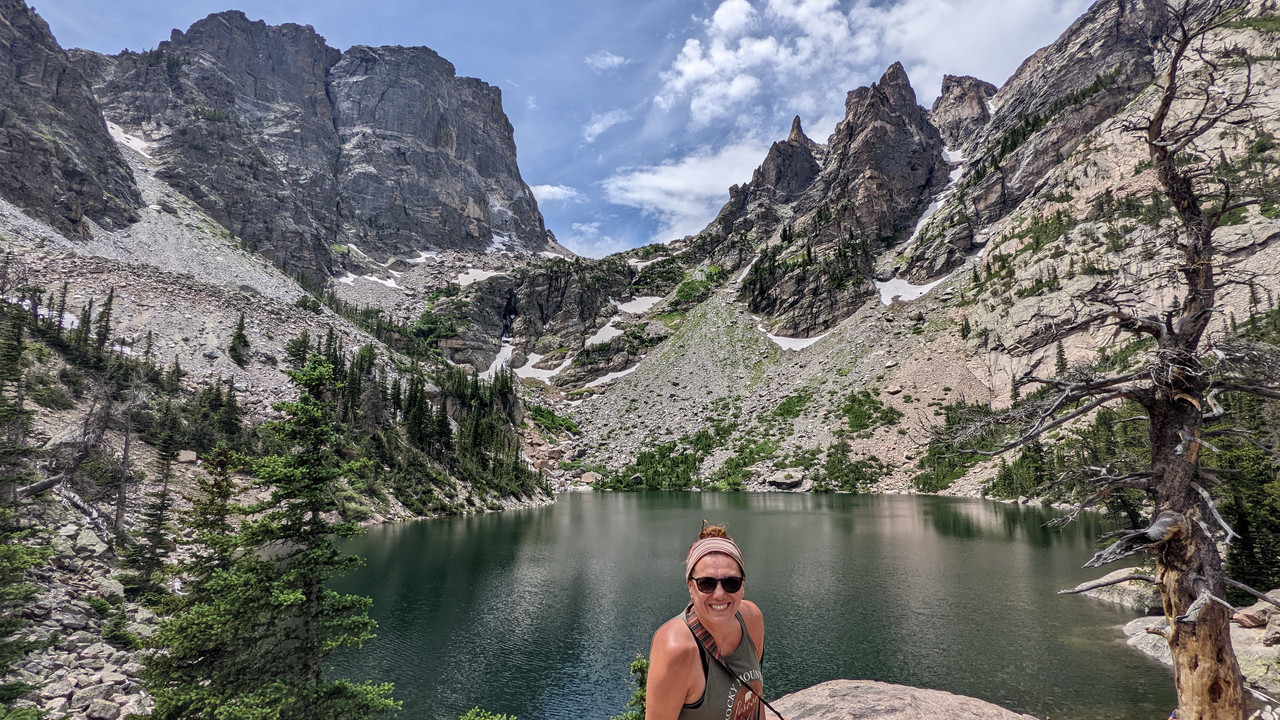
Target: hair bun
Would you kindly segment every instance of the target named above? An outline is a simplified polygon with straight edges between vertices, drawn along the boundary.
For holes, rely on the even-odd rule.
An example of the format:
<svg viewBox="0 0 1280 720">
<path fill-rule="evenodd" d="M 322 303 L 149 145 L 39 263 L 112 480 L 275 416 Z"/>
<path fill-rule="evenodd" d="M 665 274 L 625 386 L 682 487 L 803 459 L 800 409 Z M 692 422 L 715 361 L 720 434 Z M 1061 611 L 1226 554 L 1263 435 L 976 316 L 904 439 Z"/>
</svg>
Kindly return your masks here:
<svg viewBox="0 0 1280 720">
<path fill-rule="evenodd" d="M 715 537 L 720 538 L 731 539 L 726 529 L 723 525 L 714 525 L 710 524 L 704 519 L 703 524 L 699 535 L 699 539 L 703 539 Z"/>
</svg>

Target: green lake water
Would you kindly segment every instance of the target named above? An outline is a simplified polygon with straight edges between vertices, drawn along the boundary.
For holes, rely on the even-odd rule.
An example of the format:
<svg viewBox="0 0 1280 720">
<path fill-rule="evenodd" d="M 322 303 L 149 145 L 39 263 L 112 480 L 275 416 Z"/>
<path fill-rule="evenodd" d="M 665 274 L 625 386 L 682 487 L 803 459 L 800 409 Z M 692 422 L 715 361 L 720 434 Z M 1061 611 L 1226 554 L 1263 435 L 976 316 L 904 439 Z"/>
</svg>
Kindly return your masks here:
<svg viewBox="0 0 1280 720">
<path fill-rule="evenodd" d="M 1125 646 L 1120 626 L 1136 615 L 1113 605 L 1055 592 L 1102 574 L 1079 568 L 1093 554 L 1093 539 L 1107 528 L 1094 516 L 1057 531 L 1044 526 L 1053 511 L 984 501 L 926 496 L 817 495 L 773 493 L 569 493 L 548 507 L 376 527 L 347 547 L 367 559 L 365 567 L 343 580 L 338 589 L 372 596 L 379 637 L 336 659 L 337 674 L 394 682 L 403 717 L 453 720 L 474 705 L 527 720 L 608 717 L 621 711 L 629 695 L 627 667 L 637 652 L 646 652 L 655 628 L 682 610 L 687 597 L 681 561 L 703 518 L 728 525 L 748 561 L 746 596 L 762 607 L 766 621 L 765 679 L 769 698 L 835 678 L 866 678 L 970 695 L 1051 720 L 1149 720 L 1166 717 L 1175 703 L 1170 671 Z"/>
</svg>

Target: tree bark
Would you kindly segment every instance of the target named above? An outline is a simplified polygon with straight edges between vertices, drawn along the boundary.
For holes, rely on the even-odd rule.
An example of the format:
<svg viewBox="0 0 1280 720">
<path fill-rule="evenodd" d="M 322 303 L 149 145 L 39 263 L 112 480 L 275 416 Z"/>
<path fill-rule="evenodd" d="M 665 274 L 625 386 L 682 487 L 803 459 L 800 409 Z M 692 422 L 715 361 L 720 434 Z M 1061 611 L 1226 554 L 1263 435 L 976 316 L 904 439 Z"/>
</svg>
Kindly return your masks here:
<svg viewBox="0 0 1280 720">
<path fill-rule="evenodd" d="M 1205 591 L 1219 598 L 1225 597 L 1223 562 L 1214 539 L 1202 529 L 1204 522 L 1203 500 L 1191 485 L 1197 478 L 1200 427 L 1203 415 L 1193 400 L 1194 386 L 1177 389 L 1163 388 L 1152 398 L 1150 434 L 1153 467 L 1161 479 L 1156 485 L 1156 515 L 1167 510 L 1183 516 L 1155 553 L 1157 583 L 1170 630 L 1168 635 L 1179 702 L 1178 720 L 1243 720 L 1245 711 L 1244 683 L 1230 639 L 1230 612 L 1221 604 L 1211 600 L 1190 618 L 1185 616 Z"/>
</svg>

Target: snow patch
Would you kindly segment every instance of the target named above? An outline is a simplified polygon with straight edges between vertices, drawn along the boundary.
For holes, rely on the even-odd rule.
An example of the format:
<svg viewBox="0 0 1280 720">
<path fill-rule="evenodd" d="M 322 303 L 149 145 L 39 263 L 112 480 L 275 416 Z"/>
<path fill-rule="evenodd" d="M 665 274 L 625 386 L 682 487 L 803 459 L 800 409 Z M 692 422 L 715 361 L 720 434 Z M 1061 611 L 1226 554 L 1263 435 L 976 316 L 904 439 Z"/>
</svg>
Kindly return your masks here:
<svg viewBox="0 0 1280 720">
<path fill-rule="evenodd" d="M 759 258 L 758 255 L 730 282 L 735 285 L 740 285 L 743 281 Z"/>
<path fill-rule="evenodd" d="M 424 263 L 429 259 L 439 258 L 440 253 L 435 251 L 420 251 L 418 258 L 408 259 L 404 261 L 410 264 L 420 264 Z"/>
<path fill-rule="evenodd" d="M 814 344 L 825 337 L 829 332 L 810 338 L 794 338 L 775 335 L 765 332 L 767 337 L 782 349 L 796 351 L 802 350 Z"/>
<path fill-rule="evenodd" d="M 630 374 L 638 370 L 639 364 L 637 364 L 621 371 L 614 372 L 592 381 L 584 385 L 584 387 L 595 387 L 612 381 L 619 378 Z"/>
<path fill-rule="evenodd" d="M 117 143 L 122 144 L 138 153 L 149 160 L 153 159 L 149 152 L 153 148 L 152 144 L 138 137 L 125 133 L 121 127 L 111 122 L 107 122 L 107 127 L 110 135 Z"/>
<path fill-rule="evenodd" d="M 959 151 L 955 151 L 948 148 L 944 147 L 942 153 L 945 160 L 950 163 L 964 163 L 966 159 L 963 153 Z"/>
<path fill-rule="evenodd" d="M 567 357 L 558 367 L 548 370 L 533 367 L 546 356 L 535 353 L 530 353 L 526 364 L 520 368 L 514 370 L 515 374 L 521 378 L 535 378 L 545 382 L 561 372 L 569 366 L 572 361 L 572 357 Z"/>
<path fill-rule="evenodd" d="M 931 217 L 954 193 L 958 182 L 964 171 L 963 165 L 950 170 L 948 184 L 935 198 L 926 209 L 918 221 L 912 233 L 910 240 L 915 241 Z M 942 151 L 944 158 L 951 162 L 963 162 L 963 155 L 944 147 Z M 958 160 L 951 160 L 954 156 Z"/>
<path fill-rule="evenodd" d="M 509 251 L 514 242 L 513 238 L 508 235 L 497 233 L 493 233 L 491 237 L 491 245 L 486 249 L 485 254 Z"/>
<path fill-rule="evenodd" d="M 563 254 L 553 252 L 549 251 L 541 251 L 539 255 L 549 258 L 558 258 L 566 260 L 572 260 L 572 258 Z"/>
<path fill-rule="evenodd" d="M 496 375 L 507 363 L 510 359 L 514 351 L 514 345 L 504 339 L 500 350 L 488 369 L 480 374 L 481 379 L 492 381 Z"/>
<path fill-rule="evenodd" d="M 892 304 L 895 300 L 903 302 L 911 301 L 920 298 L 948 278 L 949 275 L 924 285 L 913 285 L 901 278 L 896 278 L 883 282 L 874 280 L 874 284 L 879 292 L 882 303 L 887 306 Z"/>
<path fill-rule="evenodd" d="M 359 255 L 367 259 L 372 260 L 372 258 L 362 251 L 359 247 L 352 243 L 348 243 L 347 246 L 351 252 Z"/>
<path fill-rule="evenodd" d="M 663 299 L 657 296 L 641 296 L 624 303 L 619 303 L 611 299 L 611 302 L 620 310 L 627 313 L 638 314 L 646 312 Z"/>
<path fill-rule="evenodd" d="M 394 278 L 381 279 L 371 275 L 365 275 L 361 278 L 369 281 L 384 285 L 390 288 L 401 288 L 396 282 Z"/>
<path fill-rule="evenodd" d="M 358 278 L 353 274 L 349 272 L 342 277 L 337 279 L 336 282 L 344 283 L 350 285 L 354 285 L 354 281 Z"/>
<path fill-rule="evenodd" d="M 608 342 L 614 338 L 623 334 L 623 330 L 614 326 L 614 321 L 612 318 L 606 325 L 601 328 L 593 335 L 584 342 L 584 347 Z"/>
<path fill-rule="evenodd" d="M 651 260 L 643 261 L 633 258 L 629 258 L 627 263 L 638 269 L 642 269 L 659 261 L 667 259 L 665 255 L 664 257 L 656 258 Z"/>
<path fill-rule="evenodd" d="M 479 281 L 485 280 L 503 274 L 501 272 L 478 269 L 471 268 L 458 275 L 456 281 L 459 285 L 464 287 Z"/>
</svg>

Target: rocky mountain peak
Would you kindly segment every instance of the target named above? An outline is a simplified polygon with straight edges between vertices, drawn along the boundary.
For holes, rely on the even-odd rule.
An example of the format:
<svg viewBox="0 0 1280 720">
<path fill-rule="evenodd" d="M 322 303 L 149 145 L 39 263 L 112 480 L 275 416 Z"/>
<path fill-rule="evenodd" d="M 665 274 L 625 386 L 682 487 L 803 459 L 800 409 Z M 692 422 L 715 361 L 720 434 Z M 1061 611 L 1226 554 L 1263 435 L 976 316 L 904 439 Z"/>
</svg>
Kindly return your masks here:
<svg viewBox="0 0 1280 720">
<path fill-rule="evenodd" d="M 485 252 L 496 249 L 543 250 L 552 242 L 532 194 L 519 175 L 512 127 L 502 110 L 500 90 L 477 79 L 457 77 L 453 65 L 428 48 L 356 46 L 344 53 L 328 46 L 310 25 L 269 25 L 236 10 L 210 15 L 147 53 L 123 53 L 110 59 L 85 53 L 77 61 L 97 74 L 96 90 L 107 118 L 144 143 L 160 178 L 179 190 L 245 243 L 288 271 L 323 278 L 343 272 L 349 259 L 345 246 L 352 245 L 379 263 L 441 249 Z"/>
<path fill-rule="evenodd" d="M 85 217 L 110 230 L 136 222 L 142 202 L 133 176 L 103 122 L 101 110 L 85 78 L 54 39 L 45 21 L 21 0 L 0 0 L 0 194 L 68 236 L 88 236 Z"/>
<path fill-rule="evenodd" d="M 794 144 L 812 147 L 816 144 L 804 133 L 801 122 L 801 117 L 798 115 L 794 117 L 790 132 L 787 141 Z"/>
<path fill-rule="evenodd" d="M 993 84 L 971 76 L 944 75 L 941 93 L 933 105 L 929 115 L 931 121 L 938 129 L 947 147 L 966 153 L 970 152 L 979 132 L 991 118 L 990 99 L 998 90 Z"/>
</svg>

